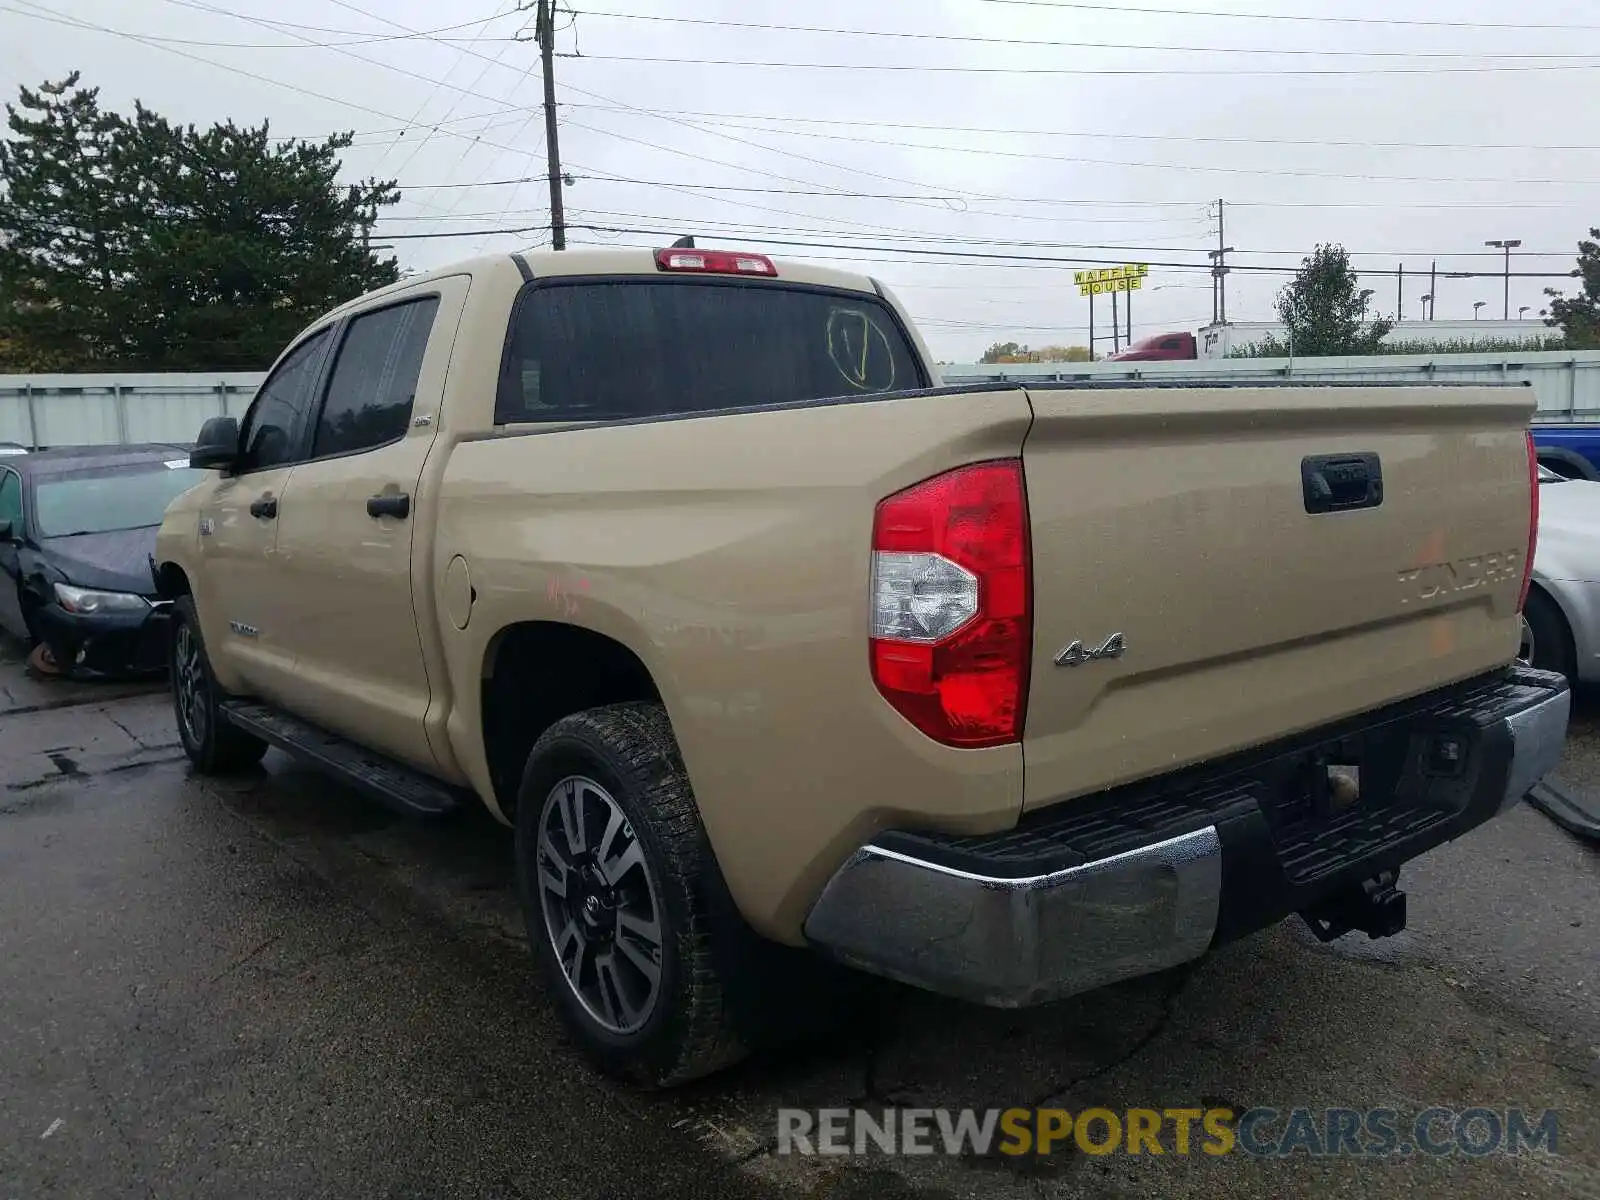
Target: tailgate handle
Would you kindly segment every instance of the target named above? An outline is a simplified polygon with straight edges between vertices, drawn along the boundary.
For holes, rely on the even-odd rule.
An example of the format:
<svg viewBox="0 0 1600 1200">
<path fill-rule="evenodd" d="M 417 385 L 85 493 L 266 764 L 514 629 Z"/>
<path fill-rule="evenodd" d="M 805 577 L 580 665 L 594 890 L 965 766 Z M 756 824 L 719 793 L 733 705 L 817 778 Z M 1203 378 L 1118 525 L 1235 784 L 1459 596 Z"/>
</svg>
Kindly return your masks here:
<svg viewBox="0 0 1600 1200">
<path fill-rule="evenodd" d="M 1307 513 L 1314 514 L 1376 507 L 1382 504 L 1382 476 L 1380 459 L 1376 453 L 1363 452 L 1338 455 L 1307 456 L 1302 459 L 1301 468 L 1305 509 Z"/>
</svg>

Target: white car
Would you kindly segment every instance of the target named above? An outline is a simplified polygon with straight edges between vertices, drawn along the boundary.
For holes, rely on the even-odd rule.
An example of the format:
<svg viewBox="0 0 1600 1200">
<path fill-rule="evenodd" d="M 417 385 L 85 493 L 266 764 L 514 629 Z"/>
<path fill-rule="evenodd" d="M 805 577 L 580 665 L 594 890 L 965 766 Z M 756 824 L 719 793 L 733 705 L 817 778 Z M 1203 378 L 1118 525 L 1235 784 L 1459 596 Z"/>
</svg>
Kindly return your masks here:
<svg viewBox="0 0 1600 1200">
<path fill-rule="evenodd" d="M 1541 466 L 1538 537 L 1532 584 L 1524 613 L 1523 657 L 1537 667 L 1563 673 L 1575 682 L 1600 681 L 1600 482 L 1565 478 Z"/>
</svg>

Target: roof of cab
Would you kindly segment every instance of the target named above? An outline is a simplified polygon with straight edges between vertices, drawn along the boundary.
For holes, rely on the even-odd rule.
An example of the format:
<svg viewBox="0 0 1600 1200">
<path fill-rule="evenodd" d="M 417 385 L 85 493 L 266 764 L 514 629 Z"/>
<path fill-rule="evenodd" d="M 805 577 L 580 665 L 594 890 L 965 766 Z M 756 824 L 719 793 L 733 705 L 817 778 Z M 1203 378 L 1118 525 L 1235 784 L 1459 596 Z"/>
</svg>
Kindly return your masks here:
<svg viewBox="0 0 1600 1200">
<path fill-rule="evenodd" d="M 728 279 L 734 276 L 674 275 L 658 270 L 652 248 L 607 249 L 584 248 L 564 251 L 536 250 L 478 256 L 403 277 L 395 283 L 358 296 L 322 314 L 295 335 L 295 343 L 311 331 L 386 296 L 400 294 L 432 281 L 466 274 L 475 278 L 503 275 L 513 278 L 520 274 L 534 279 L 579 276 L 627 276 L 654 277 L 690 281 L 708 278 Z M 881 295 L 884 290 L 869 276 L 766 256 L 776 267 L 777 277 L 737 276 L 759 287 L 796 283 Z M 735 247 L 707 245 L 698 249 L 739 249 Z"/>
<path fill-rule="evenodd" d="M 464 274 L 481 275 L 520 270 L 519 259 L 534 279 L 576 275 L 589 276 L 620 275 L 665 276 L 657 267 L 652 248 L 598 249 L 587 248 L 563 251 L 538 250 L 478 256 L 405 277 L 393 284 L 348 301 L 333 312 L 391 293 L 408 289 L 433 280 Z M 871 293 L 877 290 L 874 280 L 865 275 L 767 256 L 777 269 L 776 283 L 797 282 Z M 765 277 L 740 276 L 760 284 L 774 281 Z M 738 247 L 704 246 L 700 249 L 734 249 Z M 675 278 L 696 278 L 689 274 Z"/>
<path fill-rule="evenodd" d="M 577 275 L 635 275 L 693 279 L 706 276 L 684 275 L 673 276 L 657 268 L 654 250 L 641 248 L 619 249 L 586 249 L 558 251 L 545 250 L 526 252 L 519 255 L 535 278 Z M 871 278 L 864 275 L 763 255 L 773 263 L 777 271 L 776 280 L 755 276 L 739 276 L 757 283 L 778 282 L 797 282 L 871 293 L 877 289 Z M 697 245 L 694 249 L 715 249 L 738 250 L 737 246 Z"/>
</svg>

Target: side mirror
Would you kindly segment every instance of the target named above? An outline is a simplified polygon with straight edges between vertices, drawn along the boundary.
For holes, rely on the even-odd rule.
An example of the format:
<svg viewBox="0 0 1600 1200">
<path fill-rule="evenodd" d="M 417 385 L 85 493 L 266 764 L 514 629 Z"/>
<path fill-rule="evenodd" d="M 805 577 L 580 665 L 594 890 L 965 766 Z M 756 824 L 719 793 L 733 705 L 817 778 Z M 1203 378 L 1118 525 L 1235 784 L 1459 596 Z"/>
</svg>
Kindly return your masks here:
<svg viewBox="0 0 1600 1200">
<path fill-rule="evenodd" d="M 207 419 L 202 426 L 190 455 L 189 463 L 192 468 L 229 470 L 236 465 L 239 455 L 239 429 L 237 420 L 230 416 L 220 416 Z"/>
</svg>

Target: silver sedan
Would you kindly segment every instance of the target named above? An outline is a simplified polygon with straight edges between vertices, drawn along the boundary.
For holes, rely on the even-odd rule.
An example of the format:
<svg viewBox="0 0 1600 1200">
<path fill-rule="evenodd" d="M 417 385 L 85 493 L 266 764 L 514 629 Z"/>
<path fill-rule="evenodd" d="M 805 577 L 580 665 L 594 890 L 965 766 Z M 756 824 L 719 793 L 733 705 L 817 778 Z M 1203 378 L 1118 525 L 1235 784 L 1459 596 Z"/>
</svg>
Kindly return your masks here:
<svg viewBox="0 0 1600 1200">
<path fill-rule="evenodd" d="M 1537 667 L 1562 672 L 1575 682 L 1600 681 L 1600 482 L 1567 479 L 1541 466 L 1539 528 L 1532 583 L 1523 618 L 1523 657 Z"/>
</svg>

